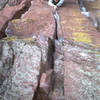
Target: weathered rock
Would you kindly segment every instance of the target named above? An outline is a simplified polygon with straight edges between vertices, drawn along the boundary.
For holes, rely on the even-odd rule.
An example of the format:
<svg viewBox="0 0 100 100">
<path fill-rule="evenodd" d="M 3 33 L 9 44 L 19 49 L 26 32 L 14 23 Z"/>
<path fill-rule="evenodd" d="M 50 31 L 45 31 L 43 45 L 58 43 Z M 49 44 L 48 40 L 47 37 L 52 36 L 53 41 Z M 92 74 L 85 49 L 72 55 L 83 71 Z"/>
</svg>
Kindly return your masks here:
<svg viewBox="0 0 100 100">
<path fill-rule="evenodd" d="M 22 0 L 0 0 L 0 10 L 1 10 L 8 4 L 10 6 L 14 6 L 20 4 Z"/>
<path fill-rule="evenodd" d="M 52 11 L 49 7 L 41 3 L 40 4 L 36 2 L 31 4 L 31 6 L 28 11 L 24 14 L 22 15 L 21 19 L 16 19 L 11 21 L 11 23 L 10 21 L 6 30 L 6 34 L 14 35 L 19 36 L 30 37 L 34 34 L 45 34 L 43 35 L 52 37 L 54 32 L 54 24 L 55 26 L 54 21 Z"/>
<path fill-rule="evenodd" d="M 54 90 L 53 91 L 52 100 L 65 100 L 64 95 L 64 56 L 63 52 L 64 52 L 63 44 L 57 41 L 55 43 L 55 52 L 54 67 L 54 72 L 52 77 L 54 80 L 53 81 L 55 82 L 52 83 Z"/>
<path fill-rule="evenodd" d="M 100 38 L 99 40 L 100 36 L 99 34 L 100 34 L 94 27 L 91 21 L 86 18 L 86 17 L 82 15 L 80 10 L 79 7 L 77 0 L 65 0 L 65 1 L 64 5 L 60 8 L 58 12 L 60 16 L 61 20 L 61 24 L 64 37 L 64 38 L 73 40 L 79 42 L 81 42 L 93 45 L 99 47 L 100 47 Z M 66 12 L 67 10 L 67 13 L 62 13 L 65 12 Z"/>
<path fill-rule="evenodd" d="M 100 77 L 100 49 L 97 49 L 85 44 L 86 45 L 82 44 L 75 43 L 71 41 L 65 41 L 64 44 L 64 53 L 65 57 L 64 60 L 65 76 L 65 81 L 64 79 L 65 85 L 64 84 L 65 88 L 65 92 L 66 100 L 100 100 L 100 79 L 99 81 Z"/>
<path fill-rule="evenodd" d="M 38 37 L 33 39 L 17 39 L 14 37 L 10 37 L 12 38 L 7 38 L 1 41 L 0 42 L 0 100 L 32 100 L 33 97 L 39 83 L 39 76 L 41 72 L 40 70 L 41 68 L 41 63 L 45 63 L 46 61 L 46 57 L 48 48 L 47 47 L 48 43 L 46 43 L 47 40 L 45 41 L 42 36 L 42 38 Z"/>
<path fill-rule="evenodd" d="M 10 20 L 13 18 L 16 13 L 17 12 L 24 8 L 27 4 L 27 0 L 23 0 L 19 5 L 14 6 L 10 7 L 11 6 L 7 6 L 2 10 L 0 12 L 0 36 L 3 36 L 1 37 L 0 38 L 1 38 L 5 35 L 4 31 L 5 33 L 5 29 L 7 25 L 7 24 L 9 21 Z"/>
<path fill-rule="evenodd" d="M 0 10 L 2 10 L 8 1 L 9 0 L 0 0 Z"/>
<path fill-rule="evenodd" d="M 20 4 L 22 0 L 9 0 L 8 3 L 9 6 L 14 6 Z"/>
</svg>

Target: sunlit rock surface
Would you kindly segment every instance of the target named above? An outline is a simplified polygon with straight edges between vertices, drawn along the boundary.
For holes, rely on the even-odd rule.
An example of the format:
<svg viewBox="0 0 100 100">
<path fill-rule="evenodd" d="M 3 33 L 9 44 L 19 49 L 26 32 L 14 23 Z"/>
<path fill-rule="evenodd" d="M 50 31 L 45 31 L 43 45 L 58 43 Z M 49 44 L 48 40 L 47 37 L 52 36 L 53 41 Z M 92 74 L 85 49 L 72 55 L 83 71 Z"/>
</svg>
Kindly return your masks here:
<svg viewBox="0 0 100 100">
<path fill-rule="evenodd" d="M 92 22 L 84 16 L 82 15 L 79 7 L 78 2 L 77 0 L 65 0 L 65 1 L 64 5 L 60 8 L 58 12 L 61 20 L 61 24 L 64 37 L 64 38 L 72 40 L 77 42 L 81 42 L 89 44 L 94 45 L 97 47 L 100 47 L 100 32 L 99 34 L 98 30 L 95 29 Z M 62 13 L 65 12 L 67 13 Z"/>
<path fill-rule="evenodd" d="M 9 6 L 9 5 L 6 5 L 4 9 L 0 10 L 0 38 L 1 38 L 5 36 L 5 29 L 6 28 L 9 21 L 12 19 L 18 11 L 22 10 L 26 6 L 28 2 L 29 3 L 31 0 L 22 0 L 22 2 L 19 5 L 15 5 L 15 6 Z M 14 2 L 13 0 L 11 0 L 8 2 L 13 1 Z M 6 0 L 3 0 L 3 1 L 6 1 Z M 18 0 L 15 0 L 17 2 Z M 2 1 L 2 0 L 1 0 Z"/>
<path fill-rule="evenodd" d="M 7 38 L 3 40 L 0 41 L 0 100 L 32 100 L 35 91 L 38 85 L 38 82 L 40 73 L 41 63 L 45 63 L 46 61 L 47 47 L 45 40 L 39 38 L 29 39 L 17 39 L 14 37 L 10 37 L 12 38 Z M 44 41 L 44 45 L 43 43 L 42 41 Z"/>
<path fill-rule="evenodd" d="M 53 11 L 49 8 L 50 7 L 44 4 L 39 3 L 38 4 L 36 0 L 34 3 L 31 3 L 31 6 L 27 12 L 21 16 L 21 19 L 15 19 L 10 22 L 9 22 L 8 26 L 6 30 L 6 34 L 11 35 L 19 36 L 30 37 L 34 34 L 44 34 L 46 36 L 52 37 L 54 32 L 54 20 L 52 12 Z"/>
<path fill-rule="evenodd" d="M 81 44 L 70 41 L 64 41 L 64 56 L 65 54 L 64 60 L 65 76 L 65 81 L 64 79 L 65 86 L 64 84 L 65 88 L 65 96 L 66 100 L 100 100 L 100 83 L 99 85 L 100 81 L 100 49 L 97 49 L 85 44 L 86 45 L 79 43 Z"/>
<path fill-rule="evenodd" d="M 36 2 L 31 2 L 31 6 L 26 13 L 22 14 L 21 18 L 11 20 L 8 24 L 8 26 L 5 31 L 8 37 L 11 37 L 5 39 L 0 42 L 0 81 L 0 99 L 3 100 L 17 100 L 75 100 L 100 100 L 100 74 L 99 76 L 100 68 L 100 32 L 94 28 L 93 22 L 88 18 L 81 13 L 77 0 L 65 0 L 64 4 L 58 10 L 59 18 L 60 18 L 59 22 L 60 26 L 58 26 L 58 34 L 62 40 L 62 42 L 60 41 L 49 39 L 53 36 L 55 25 L 54 20 L 52 12 L 52 8 L 47 5 L 44 0 L 43 3 L 38 0 L 34 1 Z M 90 15 L 94 15 L 97 20 L 99 17 L 99 6 L 97 7 L 97 3 L 99 4 L 99 0 L 82 0 L 86 9 L 92 14 Z M 1 23 L 1 26 L 5 24 L 4 20 L 5 16 L 2 16 L 3 11 L 6 7 L 2 10 L 0 15 L 4 24 Z M 11 13 L 3 13 L 6 15 L 13 15 L 11 10 Z M 17 36 L 21 39 L 14 38 L 9 36 Z M 21 7 L 22 8 L 25 6 L 23 2 Z M 33 35 L 37 35 L 34 37 Z M 96 10 L 96 15 L 95 13 Z"/>
</svg>

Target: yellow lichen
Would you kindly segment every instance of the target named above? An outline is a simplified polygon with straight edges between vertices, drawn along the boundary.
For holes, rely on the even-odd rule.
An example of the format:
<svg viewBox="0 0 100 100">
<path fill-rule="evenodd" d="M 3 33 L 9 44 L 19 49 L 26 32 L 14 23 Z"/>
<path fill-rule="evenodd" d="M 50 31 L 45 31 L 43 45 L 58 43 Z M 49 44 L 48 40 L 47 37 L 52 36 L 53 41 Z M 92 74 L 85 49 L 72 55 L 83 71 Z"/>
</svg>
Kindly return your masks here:
<svg viewBox="0 0 100 100">
<path fill-rule="evenodd" d="M 64 24 L 62 25 L 66 24 L 66 20 L 64 20 L 60 22 L 62 23 L 60 24 Z"/>
<path fill-rule="evenodd" d="M 84 19 L 78 18 L 73 19 L 76 20 L 74 22 L 78 24 L 80 24 L 84 21 L 82 20 Z"/>
<path fill-rule="evenodd" d="M 72 31 L 83 31 L 81 32 L 85 31 L 85 32 L 89 30 L 84 30 L 84 26 L 76 26 L 78 25 L 75 26 L 71 27 L 73 26 L 68 26 L 66 27 Z"/>
<path fill-rule="evenodd" d="M 72 33 L 73 39 L 74 41 L 79 42 L 87 43 L 87 44 L 92 42 L 92 41 L 89 35 L 85 33 L 79 32 L 74 32 Z"/>
<path fill-rule="evenodd" d="M 10 22 L 14 23 L 17 23 L 19 20 L 20 19 L 15 19 Z"/>
<path fill-rule="evenodd" d="M 2 40 L 4 41 L 8 41 L 9 42 L 17 39 L 17 37 L 13 36 L 11 37 L 7 37 Z"/>
<path fill-rule="evenodd" d="M 30 19 L 24 18 L 20 21 L 23 22 L 32 22 L 34 20 Z"/>
<path fill-rule="evenodd" d="M 34 39 L 32 38 L 24 38 L 24 40 L 32 41 Z"/>
<path fill-rule="evenodd" d="M 80 12 L 78 11 L 73 12 L 72 10 L 72 15 L 75 16 L 80 16 Z"/>
<path fill-rule="evenodd" d="M 32 22 L 34 20 L 30 19 L 24 18 L 23 19 L 19 20 L 21 19 L 15 19 L 11 21 L 14 25 L 15 24 L 20 20 L 22 22 Z"/>
</svg>

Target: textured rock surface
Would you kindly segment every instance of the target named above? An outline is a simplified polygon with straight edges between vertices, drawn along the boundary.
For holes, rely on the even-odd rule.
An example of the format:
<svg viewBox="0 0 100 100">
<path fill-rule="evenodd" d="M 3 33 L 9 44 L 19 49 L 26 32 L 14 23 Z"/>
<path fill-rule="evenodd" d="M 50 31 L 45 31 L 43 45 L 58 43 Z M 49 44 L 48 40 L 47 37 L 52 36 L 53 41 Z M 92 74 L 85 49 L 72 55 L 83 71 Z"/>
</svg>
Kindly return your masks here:
<svg viewBox="0 0 100 100">
<path fill-rule="evenodd" d="M 27 4 L 27 0 L 23 0 L 19 5 L 13 6 L 9 7 L 11 6 L 7 6 L 2 10 L 0 12 L 0 38 L 1 38 L 5 35 L 4 31 L 5 33 L 5 29 L 6 27 L 8 22 L 10 22 L 8 21 L 12 19 L 17 12 L 24 8 Z M 29 2 L 29 1 L 28 0 L 28 2 Z"/>
<path fill-rule="evenodd" d="M 22 0 L 9 0 L 8 3 L 9 6 L 14 6 L 20 4 Z"/>
<path fill-rule="evenodd" d="M 32 100 L 35 91 L 38 85 L 38 81 L 40 73 L 41 63 L 43 63 L 46 61 L 47 47 L 44 46 L 48 43 L 46 43 L 43 47 L 43 43 L 42 41 L 43 39 L 38 40 L 40 38 L 37 38 L 37 40 L 27 39 L 25 40 L 20 39 L 16 39 L 13 37 L 12 37 L 1 41 L 0 44 L 0 100 Z M 43 59 L 42 62 L 41 61 L 41 59 Z"/>
<path fill-rule="evenodd" d="M 65 92 L 66 100 L 100 100 L 100 79 L 99 81 L 100 77 L 100 49 L 96 49 L 88 45 L 81 44 L 75 43 L 71 41 L 63 41 L 65 42 L 64 45 L 64 53 L 65 57 L 64 59 L 65 75 L 65 81 L 64 79 L 65 85 Z"/>
<path fill-rule="evenodd" d="M 1 10 L 8 4 L 10 6 L 14 6 L 21 3 L 22 0 L 0 0 L 0 10 Z"/>
<path fill-rule="evenodd" d="M 53 100 L 65 100 L 64 95 L 64 53 L 63 55 L 64 51 L 63 44 L 57 41 L 56 40 L 55 47 L 55 52 L 54 67 L 54 77 L 53 75 L 54 79 L 53 85 L 54 89 L 52 99 Z"/>
<path fill-rule="evenodd" d="M 63 30 L 64 38 L 69 39 L 71 39 L 78 42 L 81 42 L 94 45 L 100 47 L 100 37 L 99 33 L 100 34 L 94 27 L 91 21 L 81 14 L 77 0 L 65 0 L 65 1 L 64 5 L 60 8 L 58 12 L 60 16 L 61 20 L 62 30 Z M 66 12 L 67 10 L 67 13 L 64 13 L 62 12 Z"/>
<path fill-rule="evenodd" d="M 61 41 L 54 41 L 49 38 L 47 42 L 47 37 L 52 37 L 53 35 L 55 26 L 53 17 L 52 10 L 44 1 L 40 0 L 36 0 L 35 2 L 31 2 L 31 5 L 27 12 L 22 15 L 20 19 L 15 19 L 9 22 L 6 32 L 9 37 L 13 35 L 21 37 L 19 38 L 26 37 L 32 37 L 34 38 L 20 39 L 15 39 L 14 37 L 6 38 L 0 42 L 0 99 L 3 100 L 42 100 L 100 100 L 100 74 L 99 76 L 100 70 L 100 42 L 99 37 L 100 39 L 100 34 L 93 26 L 92 22 L 91 22 L 81 14 L 77 0 L 66 0 L 62 7 L 57 11 L 60 16 L 61 26 L 58 26 L 58 36 L 64 36 L 64 40 L 62 44 Z M 99 11 L 99 5 L 95 9 L 95 5 L 99 4 L 99 0 L 93 1 L 95 0 L 83 0 L 85 5 L 87 9 L 93 13 L 98 10 Z M 7 5 L 1 12 L 3 16 L 0 15 L 2 20 L 1 25 L 5 25 L 5 16 L 13 16 L 14 11 L 4 13 L 6 7 L 11 8 Z M 17 12 L 19 6 L 19 10 L 24 7 L 27 1 L 22 1 L 25 2 L 17 6 L 12 7 L 12 9 L 15 7 Z M 17 3 L 13 0 L 12 0 L 13 4 L 15 5 Z M 34 33 L 37 35 L 33 37 Z M 99 16 L 98 12 L 97 18 Z"/>
<path fill-rule="evenodd" d="M 22 15 L 21 19 L 16 19 L 11 21 L 8 25 L 6 32 L 7 33 L 11 35 L 15 35 L 20 36 L 29 37 L 33 35 L 34 34 L 44 34 L 45 36 L 49 36 L 51 37 L 53 35 L 54 31 L 54 21 L 52 13 L 52 10 L 45 5 L 44 5 L 40 3 L 41 4 L 37 4 L 37 2 L 33 3 L 32 3 L 30 8 L 29 9 L 26 13 Z"/>
<path fill-rule="evenodd" d="M 4 6 L 5 6 L 8 1 L 9 0 L 0 0 L 0 10 L 2 10 Z"/>
</svg>

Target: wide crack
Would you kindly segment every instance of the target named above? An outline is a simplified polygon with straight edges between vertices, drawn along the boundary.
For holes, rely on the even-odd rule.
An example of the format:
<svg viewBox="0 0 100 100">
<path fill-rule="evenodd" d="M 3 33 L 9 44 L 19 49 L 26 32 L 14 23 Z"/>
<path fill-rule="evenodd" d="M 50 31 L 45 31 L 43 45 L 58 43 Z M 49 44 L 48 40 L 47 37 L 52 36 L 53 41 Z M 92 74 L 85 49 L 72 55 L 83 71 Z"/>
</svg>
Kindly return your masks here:
<svg viewBox="0 0 100 100">
<path fill-rule="evenodd" d="M 55 46 L 55 40 L 53 39 L 48 38 L 48 49 L 47 56 L 47 60 L 45 64 L 42 63 L 42 58 L 41 61 L 41 66 L 40 73 L 38 81 L 38 85 L 34 95 L 33 98 L 33 100 L 52 100 L 50 96 L 50 94 L 53 90 L 54 80 L 53 76 L 54 78 L 54 60 Z M 47 87 L 44 86 L 43 88 L 41 85 L 41 79 L 44 73 L 45 74 L 50 77 L 45 81 L 49 81 L 47 83 Z"/>
<path fill-rule="evenodd" d="M 55 58 L 56 48 L 57 50 L 56 45 L 56 41 L 60 42 L 58 41 L 59 39 L 58 34 L 58 30 L 59 22 L 58 24 L 59 18 L 59 16 L 56 10 L 53 10 L 53 14 L 55 23 L 54 33 L 53 35 L 53 39 L 49 38 L 48 39 L 48 49 L 47 56 L 47 60 L 45 64 L 42 63 L 42 59 L 41 62 L 41 66 L 40 73 L 38 81 L 38 85 L 35 92 L 32 100 L 54 100 L 54 99 L 53 97 L 56 90 L 57 88 L 60 93 L 62 91 L 64 97 L 64 88 L 62 89 L 61 90 L 62 86 L 57 87 L 55 87 L 59 85 L 59 83 L 65 84 L 64 83 L 64 79 L 61 78 L 62 79 L 58 79 L 59 81 L 59 82 L 58 84 L 56 79 L 57 77 L 57 73 L 55 73 Z M 49 79 L 45 80 L 45 83 L 47 83 L 47 87 L 44 86 L 43 88 L 41 85 L 42 80 L 44 80 L 42 77 L 44 73 L 45 76 L 45 73 L 48 78 Z M 59 97 L 61 94 L 58 95 L 58 96 Z M 65 99 L 60 99 L 63 100 Z M 62 77 L 64 78 L 64 76 Z M 63 79 L 63 83 L 62 81 Z M 60 98 L 62 98 L 61 96 Z"/>
<path fill-rule="evenodd" d="M 30 1 L 28 2 L 27 2 L 26 6 L 20 10 L 16 12 L 12 19 L 9 20 L 5 23 L 0 32 L 0 39 L 6 37 L 5 31 L 8 26 L 9 21 L 16 19 L 20 19 L 22 15 L 26 13 L 29 9 L 31 5 L 31 1 Z"/>
<path fill-rule="evenodd" d="M 37 88 L 33 97 L 33 100 L 52 100 L 52 98 L 50 97 L 50 93 L 52 96 L 52 92 L 54 88 L 53 85 L 54 87 L 54 80 L 55 80 L 54 76 L 55 78 L 54 73 L 54 62 L 55 48 L 55 38 L 57 40 L 58 39 L 57 30 L 57 23 L 56 14 L 55 16 L 56 12 L 57 11 L 53 12 L 55 24 L 54 32 L 53 39 L 48 38 L 48 49 L 47 56 L 47 60 L 45 64 L 42 63 L 42 58 L 41 61 L 41 65 L 40 74 L 38 82 L 38 84 Z M 49 83 L 47 84 L 49 88 L 48 89 L 47 91 L 44 91 L 43 86 L 41 89 L 40 83 L 41 85 L 40 81 L 43 73 L 46 73 L 47 71 L 51 71 L 49 78 L 50 77 L 48 80 L 49 80 Z"/>
</svg>

